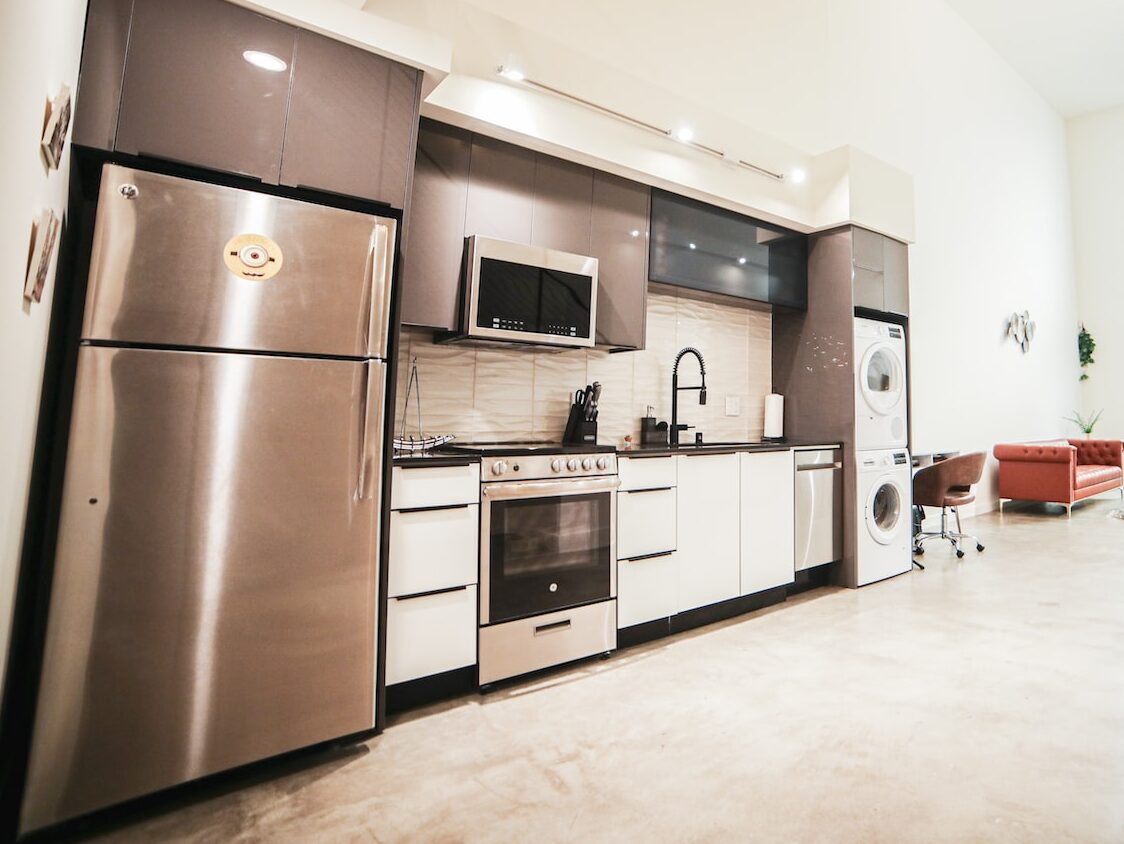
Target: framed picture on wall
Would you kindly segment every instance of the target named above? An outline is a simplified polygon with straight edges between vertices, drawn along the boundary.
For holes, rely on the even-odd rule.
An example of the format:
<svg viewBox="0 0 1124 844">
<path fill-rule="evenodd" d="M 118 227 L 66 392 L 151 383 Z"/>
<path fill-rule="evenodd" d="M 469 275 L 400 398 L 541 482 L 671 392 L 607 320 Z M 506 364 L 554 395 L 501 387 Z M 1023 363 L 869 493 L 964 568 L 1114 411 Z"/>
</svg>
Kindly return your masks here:
<svg viewBox="0 0 1124 844">
<path fill-rule="evenodd" d="M 58 94 L 50 103 L 48 107 L 48 114 L 41 142 L 43 153 L 49 167 L 54 170 L 59 167 L 71 118 L 71 96 L 69 86 L 63 85 Z"/>
<path fill-rule="evenodd" d="M 24 298 L 33 302 L 40 302 L 48 277 L 51 266 L 60 225 L 60 221 L 53 209 L 47 207 L 33 227 L 32 244 L 27 275 L 25 281 Z"/>
</svg>

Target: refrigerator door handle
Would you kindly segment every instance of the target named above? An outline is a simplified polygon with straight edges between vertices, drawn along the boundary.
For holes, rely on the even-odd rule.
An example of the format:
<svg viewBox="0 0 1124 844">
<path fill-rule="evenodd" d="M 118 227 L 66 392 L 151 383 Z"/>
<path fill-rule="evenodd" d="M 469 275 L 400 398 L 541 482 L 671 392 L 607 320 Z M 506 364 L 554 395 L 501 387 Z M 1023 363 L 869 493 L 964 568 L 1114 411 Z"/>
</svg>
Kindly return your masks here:
<svg viewBox="0 0 1124 844">
<path fill-rule="evenodd" d="M 361 422 L 359 452 L 359 463 L 356 493 L 356 498 L 361 501 L 370 497 L 369 480 L 375 473 L 371 470 L 381 448 L 383 428 L 382 419 L 384 385 L 380 377 L 385 365 L 380 362 L 375 361 L 365 363 L 365 375 L 361 400 Z"/>
<path fill-rule="evenodd" d="M 392 251 L 394 238 L 393 221 L 380 221 L 374 227 L 372 234 L 370 252 L 368 263 L 369 272 L 368 285 L 370 292 L 370 309 L 368 315 L 368 354 L 373 357 L 385 358 L 387 347 L 387 336 L 389 320 Z"/>
</svg>

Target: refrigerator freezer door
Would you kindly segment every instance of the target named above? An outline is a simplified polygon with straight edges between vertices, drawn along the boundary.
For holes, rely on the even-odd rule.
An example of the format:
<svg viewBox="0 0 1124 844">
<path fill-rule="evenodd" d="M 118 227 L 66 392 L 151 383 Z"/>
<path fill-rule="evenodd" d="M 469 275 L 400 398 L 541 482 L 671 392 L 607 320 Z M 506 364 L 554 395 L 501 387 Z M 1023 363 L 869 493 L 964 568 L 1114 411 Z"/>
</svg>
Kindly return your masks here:
<svg viewBox="0 0 1124 844">
<path fill-rule="evenodd" d="M 107 342 L 357 357 L 384 357 L 391 270 L 397 223 L 391 219 L 107 164 L 102 173 L 83 338 Z"/>
<path fill-rule="evenodd" d="M 81 350 L 42 678 L 23 815 L 23 830 L 35 829 L 200 776 L 373 727 L 375 700 L 381 422 L 385 365 L 376 361 L 325 360 L 83 346 Z"/>
</svg>

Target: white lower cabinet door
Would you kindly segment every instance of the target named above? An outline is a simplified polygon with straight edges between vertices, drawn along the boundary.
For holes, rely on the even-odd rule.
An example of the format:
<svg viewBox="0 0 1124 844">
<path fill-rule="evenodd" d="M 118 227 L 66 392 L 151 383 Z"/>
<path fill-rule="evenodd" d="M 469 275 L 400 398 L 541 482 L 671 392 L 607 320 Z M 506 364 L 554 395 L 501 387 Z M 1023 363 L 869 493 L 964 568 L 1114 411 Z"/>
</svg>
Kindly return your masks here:
<svg viewBox="0 0 1124 844">
<path fill-rule="evenodd" d="M 746 595 L 793 582 L 795 565 L 794 470 L 793 451 L 740 454 L 741 484 L 741 594 Z"/>
<path fill-rule="evenodd" d="M 677 612 L 677 577 L 675 553 L 669 552 L 647 557 L 620 560 L 617 565 L 617 617 L 618 629 L 671 616 Z"/>
<path fill-rule="evenodd" d="M 664 552 L 674 551 L 676 547 L 676 489 L 670 488 L 617 492 L 617 557 L 622 559 Z"/>
<path fill-rule="evenodd" d="M 478 582 L 478 539 L 479 505 L 474 503 L 457 507 L 391 512 L 388 584 L 388 595 L 392 598 Z"/>
<path fill-rule="evenodd" d="M 477 586 L 471 585 L 458 589 L 423 595 L 388 599 L 386 645 L 386 684 L 391 685 L 476 664 L 477 657 Z"/>
<path fill-rule="evenodd" d="M 711 455 L 707 454 L 678 455 L 677 525 L 677 576 L 678 610 L 684 611 L 738 597 L 740 593 L 740 480 L 738 454 Z"/>
</svg>

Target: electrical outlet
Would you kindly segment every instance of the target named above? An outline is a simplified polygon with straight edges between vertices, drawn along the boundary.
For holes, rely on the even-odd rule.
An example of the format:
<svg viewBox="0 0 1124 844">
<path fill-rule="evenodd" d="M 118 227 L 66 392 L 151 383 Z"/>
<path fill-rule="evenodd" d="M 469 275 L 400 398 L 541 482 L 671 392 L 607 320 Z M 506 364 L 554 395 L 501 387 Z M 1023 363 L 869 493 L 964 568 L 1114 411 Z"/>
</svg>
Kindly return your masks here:
<svg viewBox="0 0 1124 844">
<path fill-rule="evenodd" d="M 741 412 L 739 396 L 725 396 L 725 415 L 729 417 L 734 417 L 739 416 Z"/>
</svg>

